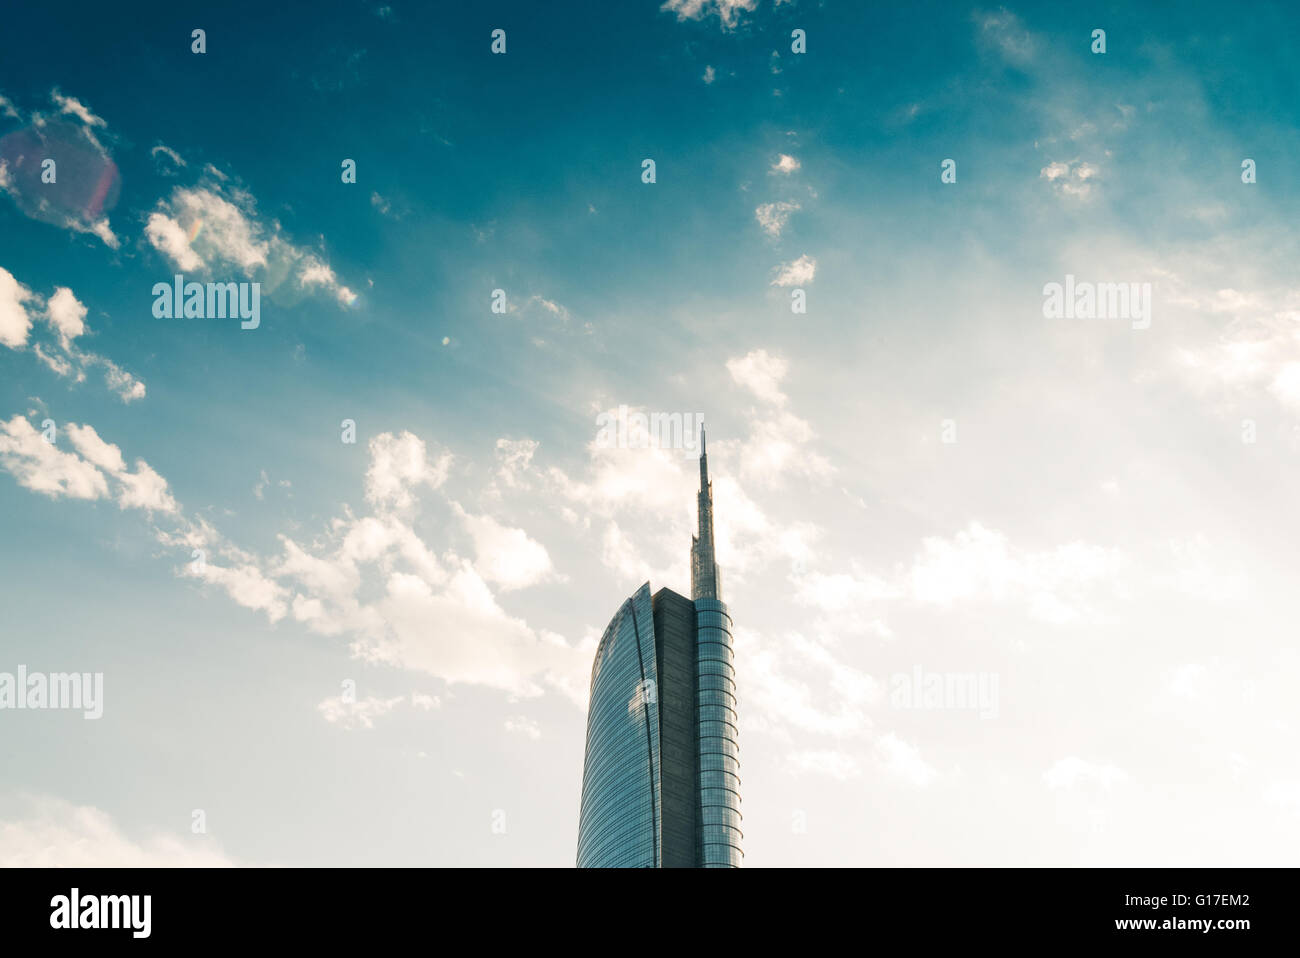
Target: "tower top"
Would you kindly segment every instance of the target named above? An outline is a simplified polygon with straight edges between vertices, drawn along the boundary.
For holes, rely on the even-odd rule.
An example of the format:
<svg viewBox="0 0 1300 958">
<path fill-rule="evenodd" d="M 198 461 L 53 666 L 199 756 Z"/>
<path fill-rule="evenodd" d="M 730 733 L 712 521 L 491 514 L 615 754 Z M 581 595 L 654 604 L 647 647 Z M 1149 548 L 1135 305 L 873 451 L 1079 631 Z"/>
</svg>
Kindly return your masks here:
<svg viewBox="0 0 1300 958">
<path fill-rule="evenodd" d="M 707 491 L 709 487 L 707 464 L 706 438 L 703 423 L 701 423 L 700 434 L 701 455 L 699 461 L 700 471 L 701 491 Z"/>
<path fill-rule="evenodd" d="M 711 485 L 708 474 L 705 429 L 701 422 L 700 436 L 701 448 L 700 460 L 700 489 L 697 497 L 698 511 L 698 534 L 693 537 L 691 553 L 692 599 L 710 598 L 721 599 L 719 571 L 715 559 Z"/>
</svg>

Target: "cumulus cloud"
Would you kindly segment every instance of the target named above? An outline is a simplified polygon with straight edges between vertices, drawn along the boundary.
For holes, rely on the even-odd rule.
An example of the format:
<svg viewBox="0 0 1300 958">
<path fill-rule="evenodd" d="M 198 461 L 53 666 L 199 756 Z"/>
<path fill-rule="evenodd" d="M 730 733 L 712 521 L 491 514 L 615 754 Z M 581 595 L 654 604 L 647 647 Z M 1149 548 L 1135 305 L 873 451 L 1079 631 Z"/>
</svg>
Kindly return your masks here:
<svg viewBox="0 0 1300 958">
<path fill-rule="evenodd" d="M 815 435 L 809 423 L 786 409 L 787 397 L 781 386 L 789 370 L 787 361 L 762 349 L 756 349 L 743 356 L 730 358 L 725 365 L 733 380 L 770 408 L 758 410 L 750 417 L 747 438 L 734 449 L 734 458 L 738 460 L 740 474 L 747 479 L 766 486 L 779 485 L 792 476 L 826 478 L 833 470 L 825 457 L 809 448 Z"/>
<path fill-rule="evenodd" d="M 4 268 L 0 266 L 0 344 L 19 350 L 27 345 L 33 328 L 32 313 L 43 319 L 53 335 L 53 341 L 33 343 L 33 355 L 58 376 L 84 382 L 88 368 L 101 367 L 104 371 L 104 380 L 109 389 L 126 403 L 144 398 L 146 391 L 145 384 L 104 356 L 80 349 L 75 341 L 87 333 L 87 309 L 67 287 L 60 287 L 45 301 L 21 284 Z"/>
<path fill-rule="evenodd" d="M 96 499 L 109 497 L 108 479 L 95 465 L 76 454 L 60 450 L 22 416 L 15 416 L 7 422 L 0 421 L 0 467 L 12 474 L 21 486 L 52 498 Z"/>
<path fill-rule="evenodd" d="M 294 244 L 288 239 L 278 221 L 262 219 L 253 196 L 214 168 L 208 166 L 198 184 L 187 187 L 177 186 L 146 219 L 145 234 L 147 241 L 177 269 L 214 275 L 234 271 L 262 284 L 263 293 L 277 303 L 291 306 L 306 296 L 319 293 L 329 297 L 345 308 L 358 299 L 317 252 Z"/>
<path fill-rule="evenodd" d="M 781 287 L 795 287 L 808 285 L 814 280 L 816 269 L 816 260 L 807 254 L 803 254 L 797 259 L 781 265 L 775 269 L 776 275 L 770 285 Z"/>
<path fill-rule="evenodd" d="M 1076 541 L 1040 552 L 1015 549 L 1003 534 L 974 522 L 951 538 L 926 537 L 910 569 L 910 595 L 920 602 L 946 604 L 961 600 L 1023 601 L 1032 616 L 1058 625 L 1095 618 L 1089 599 L 1092 590 L 1107 588 L 1113 592 L 1131 563 L 1120 551 Z"/>
<path fill-rule="evenodd" d="M 1300 288 L 1259 286 L 1247 293 L 1233 287 L 1216 285 L 1211 278 L 1214 264 L 1203 263 L 1205 277 L 1195 274 L 1196 266 L 1181 272 L 1164 271 L 1161 284 L 1162 298 L 1189 317 L 1205 320 L 1214 334 L 1200 342 L 1186 343 L 1173 353 L 1173 370 L 1198 393 L 1211 395 L 1217 400 L 1228 400 L 1248 410 L 1262 399 L 1292 415 L 1300 413 L 1300 338 L 1295 334 L 1300 322 Z"/>
<path fill-rule="evenodd" d="M 735 357 L 727 360 L 726 367 L 735 382 L 744 387 L 765 402 L 780 406 L 786 403 L 787 398 L 781 389 L 781 383 L 788 371 L 788 362 L 783 358 L 771 355 L 764 349 L 756 349 L 741 357 Z"/>
<path fill-rule="evenodd" d="M 353 654 L 365 661 L 425 672 L 449 682 L 482 685 L 518 697 L 537 696 L 550 687 L 581 705 L 590 656 L 553 633 L 535 629 L 500 606 L 491 584 L 505 591 L 531 583 L 551 571 L 547 550 L 524 532 L 488 515 L 468 515 L 440 492 L 452 460 L 446 452 L 431 460 L 424 442 L 410 433 L 381 435 L 372 440 L 364 496 L 376 513 L 358 516 L 349 509 L 331 521 L 319 539 L 303 543 L 282 535 L 280 555 L 261 556 L 233 545 L 204 520 L 187 517 L 168 492 L 166 481 L 140 460 L 129 470 L 120 451 L 88 426 L 70 430 L 78 454 L 58 452 L 18 416 L 0 435 L 0 464 L 35 491 L 95 499 L 115 495 L 121 507 L 146 510 L 159 522 L 154 531 L 159 543 L 184 555 L 178 574 L 222 589 L 236 604 L 263 613 L 271 623 L 290 619 L 320 634 L 349 636 Z M 436 493 L 453 512 L 460 511 L 476 556 L 470 560 L 449 547 L 438 554 L 403 517 L 421 496 Z M 363 699 L 356 716 L 338 704 L 321 706 L 328 720 L 364 722 L 386 706 Z M 433 707 L 429 696 L 411 699 L 413 708 Z"/>
<path fill-rule="evenodd" d="M 677 14 L 678 21 L 691 20 L 702 20 L 710 16 L 716 16 L 724 31 L 733 30 L 739 24 L 742 14 L 753 12 L 757 5 L 757 0 L 666 0 L 659 9 Z"/>
<path fill-rule="evenodd" d="M 59 287 L 47 302 L 47 315 L 51 325 L 58 334 L 62 345 L 66 350 L 72 340 L 84 333 L 86 329 L 85 320 L 88 311 L 86 307 L 76 299 L 71 290 L 65 287 Z"/>
<path fill-rule="evenodd" d="M 519 488 L 527 485 L 527 474 L 534 456 L 540 445 L 538 441 L 530 439 L 513 440 L 506 438 L 499 438 L 496 443 L 496 452 L 499 465 L 497 475 L 498 479 L 506 486 L 512 488 Z"/>
<path fill-rule="evenodd" d="M 770 168 L 770 172 L 774 174 L 788 175 L 798 171 L 801 167 L 801 162 L 793 156 L 785 154 L 780 154 L 777 159 Z"/>
<path fill-rule="evenodd" d="M 0 421 L 0 467 L 11 473 L 21 486 L 53 498 L 95 499 L 113 498 L 122 509 L 139 509 L 147 512 L 176 513 L 178 507 L 168 488 L 168 483 L 143 460 L 136 460 L 133 470 L 127 467 L 118 447 L 102 440 L 93 427 L 69 423 L 64 428 L 76 452 L 62 451 L 22 416 L 15 416 L 7 422 Z"/>
<path fill-rule="evenodd" d="M 17 281 L 16 277 L 0 266 L 0 344 L 12 348 L 20 348 L 26 345 L 32 322 L 25 305 L 34 299 L 32 291 Z"/>
<path fill-rule="evenodd" d="M 204 262 L 190 246 L 189 239 L 185 231 L 177 221 L 161 213 L 151 213 L 146 223 L 145 232 L 146 237 L 153 246 L 168 257 L 180 270 L 189 271 L 199 270 L 205 266 Z"/>
<path fill-rule="evenodd" d="M 419 487 L 426 486 L 437 489 L 446 480 L 452 459 L 450 453 L 442 452 L 431 463 L 424 441 L 408 431 L 397 435 L 386 433 L 372 439 L 369 445 L 370 465 L 366 475 L 366 499 L 377 507 L 404 509 L 412 505 Z"/>
<path fill-rule="evenodd" d="M 545 547 L 528 536 L 523 529 L 506 527 L 488 515 L 471 515 L 456 507 L 473 540 L 476 555 L 475 568 L 485 580 L 496 584 L 505 591 L 523 588 L 542 582 L 551 577 L 553 569 L 550 557 Z"/>
</svg>

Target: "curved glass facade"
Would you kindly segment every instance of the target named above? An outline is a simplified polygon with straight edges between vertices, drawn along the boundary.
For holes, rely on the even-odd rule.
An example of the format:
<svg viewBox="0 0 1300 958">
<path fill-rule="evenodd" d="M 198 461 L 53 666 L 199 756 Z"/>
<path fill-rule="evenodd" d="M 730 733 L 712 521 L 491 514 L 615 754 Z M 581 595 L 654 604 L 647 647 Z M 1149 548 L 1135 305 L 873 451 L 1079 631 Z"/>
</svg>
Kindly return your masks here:
<svg viewBox="0 0 1300 958">
<path fill-rule="evenodd" d="M 577 854 L 577 867 L 657 867 L 660 863 L 660 739 L 655 646 L 651 592 L 647 583 L 622 605 L 602 637 L 592 669 Z"/>
<path fill-rule="evenodd" d="M 735 694 L 736 690 L 730 616 L 723 601 L 715 598 L 697 598 L 694 603 L 696 612 L 696 706 L 698 734 L 699 773 L 698 864 L 702 867 L 739 867 L 743 861 L 741 824 L 738 731 Z"/>
<path fill-rule="evenodd" d="M 701 427 L 699 529 L 691 548 L 691 599 L 664 588 L 652 595 L 647 582 L 621 607 L 599 642 L 592 671 L 577 856 L 578 867 L 739 867 L 743 864 L 736 689 L 731 619 L 720 593 L 720 574 L 714 556 L 712 494 Z"/>
</svg>

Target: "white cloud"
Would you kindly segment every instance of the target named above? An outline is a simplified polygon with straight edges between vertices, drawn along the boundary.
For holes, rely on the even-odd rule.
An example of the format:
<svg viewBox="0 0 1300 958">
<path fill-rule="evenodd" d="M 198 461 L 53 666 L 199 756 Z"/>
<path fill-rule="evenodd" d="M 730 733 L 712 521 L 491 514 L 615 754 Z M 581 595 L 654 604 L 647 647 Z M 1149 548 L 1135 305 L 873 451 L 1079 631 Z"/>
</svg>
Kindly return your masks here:
<svg viewBox="0 0 1300 958">
<path fill-rule="evenodd" d="M 1054 162 L 1040 170 L 1040 177 L 1052 181 L 1065 177 L 1069 175 L 1069 164 L 1061 162 Z"/>
<path fill-rule="evenodd" d="M 408 508 L 414 501 L 413 492 L 420 486 L 425 485 L 437 489 L 447 478 L 452 456 L 444 451 L 431 464 L 424 441 L 411 433 L 403 432 L 396 436 L 390 433 L 381 434 L 370 441 L 369 448 L 371 463 L 366 475 L 366 499 L 379 508 Z"/>
<path fill-rule="evenodd" d="M 974 522 L 950 539 L 927 537 L 909 572 L 911 596 L 918 601 L 945 604 L 960 600 L 1023 601 L 1033 616 L 1059 625 L 1094 618 L 1089 599 L 1090 590 L 1108 586 L 1114 591 L 1131 564 L 1121 552 L 1075 541 L 1043 552 L 1029 552 L 1012 547 L 1005 535 Z"/>
<path fill-rule="evenodd" d="M 773 237 L 779 238 L 792 213 L 801 209 L 798 203 L 782 201 L 762 204 L 755 209 L 755 217 L 763 231 Z"/>
<path fill-rule="evenodd" d="M 134 472 L 124 472 L 117 476 L 121 486 L 118 497 L 119 506 L 124 509 L 131 508 L 172 513 L 177 512 L 178 506 L 168 489 L 167 481 L 142 460 L 136 460 Z"/>
<path fill-rule="evenodd" d="M 983 43 L 995 51 L 1006 61 L 1017 66 L 1025 66 L 1034 59 L 1037 45 L 1035 39 L 1025 28 L 1021 20 L 1012 13 L 1003 8 L 992 12 L 977 12 L 974 16 Z"/>
<path fill-rule="evenodd" d="M 780 154 L 777 161 L 771 167 L 770 172 L 774 174 L 788 175 L 798 171 L 801 167 L 801 162 L 796 158 L 790 155 L 784 154 Z"/>
<path fill-rule="evenodd" d="M 125 402 L 144 398 L 146 391 L 144 384 L 110 360 L 97 354 L 80 350 L 74 342 L 88 331 L 85 321 L 88 310 L 67 287 L 58 287 L 46 302 L 19 283 L 9 272 L 0 267 L 0 344 L 20 350 L 27 342 L 33 325 L 30 314 L 24 303 L 31 302 L 54 334 L 54 341 L 49 344 L 38 342 L 33 345 L 33 355 L 57 375 L 83 383 L 86 377 L 86 369 L 92 366 L 103 366 L 106 386 Z"/>
<path fill-rule="evenodd" d="M 76 98 L 63 96 L 56 90 L 51 93 L 52 98 L 62 113 L 73 115 L 88 127 L 105 127 L 107 122 L 94 114 Z"/>
<path fill-rule="evenodd" d="M 112 249 L 119 249 L 120 241 L 113 231 L 107 218 L 102 218 L 91 222 L 85 229 L 79 222 L 69 219 L 65 225 L 75 230 L 90 233 L 98 238 Z"/>
<path fill-rule="evenodd" d="M 46 442 L 42 435 L 23 416 L 15 416 L 7 422 L 0 421 L 0 467 L 11 473 L 21 486 L 55 499 L 64 497 L 93 500 L 107 497 L 109 493 L 107 479 L 93 464 L 75 454 L 59 450 L 56 445 Z"/>
<path fill-rule="evenodd" d="M 744 689 L 745 706 L 741 721 L 744 729 L 773 734 L 784 739 L 815 734 L 840 739 L 863 737 L 873 726 L 866 710 L 880 700 L 876 680 L 837 657 L 827 645 L 794 632 L 773 638 L 739 625 L 735 637 L 738 686 Z M 830 685 L 837 694 L 826 694 Z"/>
<path fill-rule="evenodd" d="M 540 740 L 541 732 L 537 722 L 525 716 L 514 716 L 505 720 L 504 725 L 506 731 L 524 736 L 533 740 Z"/>
<path fill-rule="evenodd" d="M 5 269 L 0 266 L 0 344 L 15 349 L 23 347 L 27 342 L 32 323 L 24 304 L 33 299 L 34 294 Z"/>
<path fill-rule="evenodd" d="M 368 697 L 360 699 L 346 700 L 341 696 L 324 700 L 318 704 L 317 708 L 327 722 L 338 725 L 345 729 L 360 728 L 373 729 L 375 719 L 392 711 L 404 700 L 404 696 L 398 696 L 387 699 Z"/>
<path fill-rule="evenodd" d="M 51 443 L 22 416 L 16 416 L 7 422 L 0 422 L 0 467 L 12 474 L 20 485 L 53 498 L 96 499 L 114 498 L 121 509 L 138 509 L 151 513 L 178 514 L 179 507 L 169 491 L 167 482 L 143 460 L 136 460 L 134 471 L 127 469 L 119 448 L 102 440 L 92 427 L 69 423 L 62 427 L 77 452 L 64 452 Z"/>
<path fill-rule="evenodd" d="M 146 223 L 145 231 L 146 237 L 155 248 L 162 252 L 182 271 L 194 271 L 204 267 L 204 262 L 196 252 L 191 248 L 187 234 L 179 223 L 166 215 L 156 212 L 150 214 Z"/>
<path fill-rule="evenodd" d="M 714 67 L 708 64 L 702 77 L 703 81 L 707 86 L 715 82 L 716 72 Z"/>
<path fill-rule="evenodd" d="M 781 389 L 781 384 L 788 371 L 788 363 L 785 359 L 772 355 L 762 348 L 753 350 L 745 355 L 727 360 L 726 367 L 735 382 L 747 389 L 761 400 L 776 406 L 784 406 L 788 399 Z"/>
<path fill-rule="evenodd" d="M 690 20 L 701 20 L 710 15 L 717 16 L 724 31 L 733 29 L 738 25 L 740 14 L 755 11 L 758 0 L 666 0 L 659 9 L 675 13 L 679 21 Z"/>
<path fill-rule="evenodd" d="M 334 271 L 326 264 L 311 254 L 304 254 L 303 263 L 298 275 L 299 285 L 306 289 L 322 288 L 332 292 L 342 305 L 347 305 L 352 294 L 350 290 L 340 284 Z"/>
<path fill-rule="evenodd" d="M 164 175 L 173 176 L 182 168 L 188 165 L 179 153 L 163 144 L 159 143 L 151 149 L 151 154 L 159 171 Z"/>
<path fill-rule="evenodd" d="M 88 461 L 97 467 L 114 474 L 122 473 L 127 469 L 119 447 L 104 441 L 93 427 L 69 424 L 66 429 L 74 447 Z"/>
<path fill-rule="evenodd" d="M 534 581 L 549 568 L 549 555 L 525 533 L 488 516 L 465 517 L 479 546 L 476 563 L 448 551 L 440 558 L 392 508 L 414 506 L 420 492 L 441 490 L 451 459 L 446 453 L 431 465 L 423 441 L 408 433 L 382 434 L 370 443 L 371 465 L 366 478 L 366 495 L 379 514 L 357 517 L 349 510 L 329 523 L 329 534 L 307 545 L 282 537 L 283 554 L 277 559 L 263 559 L 223 543 L 213 530 L 200 523 L 187 523 L 179 533 L 159 533 L 159 542 L 178 549 L 205 548 L 214 552 L 202 566 L 186 565 L 182 574 L 220 586 L 240 605 L 264 612 L 273 623 L 289 615 L 316 633 L 351 636 L 353 654 L 364 660 L 425 672 L 449 682 L 484 685 L 519 697 L 536 696 L 550 686 L 577 703 L 583 703 L 590 651 L 577 649 L 552 633 L 536 630 L 501 607 L 488 584 L 496 580 L 503 589 Z"/>
<path fill-rule="evenodd" d="M 201 567 L 187 566 L 187 575 L 218 586 L 222 589 L 240 606 L 265 613 L 270 621 L 274 623 L 284 618 L 289 612 L 289 592 L 284 586 L 270 578 L 255 564 L 250 562 L 228 566 L 222 566 L 213 561 L 207 561 Z"/>
<path fill-rule="evenodd" d="M 824 478 L 834 472 L 825 457 L 808 449 L 815 435 L 809 423 L 785 409 L 788 399 L 781 386 L 788 371 L 788 361 L 757 348 L 744 356 L 730 358 L 725 364 L 733 380 L 771 408 L 756 410 L 749 419 L 749 434 L 733 456 L 739 464 L 739 474 L 766 487 L 779 485 L 792 476 Z"/>
<path fill-rule="evenodd" d="M 1040 179 L 1046 180 L 1057 193 L 1084 198 L 1091 195 L 1094 185 L 1100 174 L 1100 170 L 1096 165 L 1083 161 L 1074 160 L 1069 162 L 1053 161 L 1040 170 Z"/>
<path fill-rule="evenodd" d="M 233 264 L 250 276 L 256 268 L 267 266 L 271 244 L 263 237 L 261 225 L 215 188 L 178 188 L 173 191 L 170 202 L 160 204 L 171 213 L 172 222 L 179 226 L 193 228 L 196 243 L 202 241 L 216 263 Z M 156 217 L 166 214 L 156 213 L 151 215 L 150 222 Z M 187 237 L 187 246 L 193 247 Z"/>
<path fill-rule="evenodd" d="M 85 319 L 88 311 L 86 307 L 76 299 L 71 290 L 65 287 L 59 287 L 49 299 L 46 308 L 49 321 L 59 335 L 61 343 L 66 351 L 72 340 L 83 334 L 86 330 Z"/>
<path fill-rule="evenodd" d="M 99 868 L 122 867 L 163 868 L 190 867 L 232 867 L 236 865 L 210 837 L 157 832 L 138 840 L 128 837 L 106 812 L 89 805 L 76 805 L 60 799 L 29 799 L 24 817 L 0 820 L 0 867 L 37 868 Z"/>
<path fill-rule="evenodd" d="M 109 389 L 115 393 L 126 403 L 144 398 L 146 394 L 145 384 L 128 372 L 122 369 L 115 363 L 105 358 L 91 354 L 82 354 L 86 361 L 97 363 L 105 368 L 105 382 Z"/>
<path fill-rule="evenodd" d="M 396 571 L 389 576 L 384 597 L 375 604 L 386 625 L 386 634 L 366 641 L 359 651 L 366 658 L 434 674 L 448 682 L 483 685 L 523 698 L 541 695 L 546 683 L 561 690 L 578 704 L 583 704 L 583 685 L 573 680 L 590 669 L 589 656 L 551 634 L 535 632 L 525 621 L 502 610 L 483 579 L 466 560 L 455 561 L 445 588 L 435 589 L 418 576 Z"/>
<path fill-rule="evenodd" d="M 457 507 L 462 520 L 473 540 L 476 554 L 475 567 L 485 580 L 495 583 L 505 591 L 523 588 L 544 581 L 552 575 L 553 567 L 547 550 L 539 543 L 529 537 L 523 529 L 507 527 L 486 515 L 470 515 Z"/>
<path fill-rule="evenodd" d="M 264 222 L 258 215 L 254 198 L 214 168 L 207 167 L 199 185 L 175 188 L 148 217 L 144 233 L 150 244 L 182 271 L 215 271 L 233 269 L 262 284 L 263 294 L 282 304 L 291 305 L 310 293 L 323 292 L 345 307 L 357 301 L 356 293 L 341 283 L 332 269 L 317 253 L 291 243 L 277 221 Z"/>
<path fill-rule="evenodd" d="M 70 423 L 66 430 L 74 447 L 87 461 L 104 470 L 118 482 L 116 500 L 122 509 L 135 508 L 151 512 L 176 513 L 179 506 L 170 493 L 166 480 L 141 459 L 136 460 L 134 472 L 127 470 L 119 448 L 102 440 L 94 428 Z"/>
<path fill-rule="evenodd" d="M 779 266 L 776 270 L 777 276 L 772 280 L 771 285 L 780 287 L 803 286 L 810 284 L 814 280 L 816 269 L 816 261 L 806 253 L 797 259 Z"/>
<path fill-rule="evenodd" d="M 37 342 L 33 347 L 33 354 L 52 371 L 57 375 L 64 378 L 72 377 L 78 382 L 82 382 L 85 378 L 84 373 L 76 369 L 71 362 L 62 356 L 48 352 L 43 344 Z"/>
<path fill-rule="evenodd" d="M 496 453 L 500 465 L 496 476 L 509 488 L 518 488 L 526 486 L 527 482 L 526 476 L 528 472 L 533 458 L 540 445 L 538 441 L 530 439 L 513 440 L 506 438 L 499 438 L 496 443 Z"/>
</svg>

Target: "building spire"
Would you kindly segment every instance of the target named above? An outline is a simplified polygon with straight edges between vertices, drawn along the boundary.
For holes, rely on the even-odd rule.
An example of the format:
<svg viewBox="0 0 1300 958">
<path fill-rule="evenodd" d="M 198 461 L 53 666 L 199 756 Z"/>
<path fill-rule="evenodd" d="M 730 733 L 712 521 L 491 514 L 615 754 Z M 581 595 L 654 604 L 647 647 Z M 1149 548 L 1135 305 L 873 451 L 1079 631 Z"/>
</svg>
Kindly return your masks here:
<svg viewBox="0 0 1300 958">
<path fill-rule="evenodd" d="M 701 422 L 700 439 L 701 447 L 700 464 L 700 488 L 697 499 L 698 507 L 698 534 L 692 537 L 691 562 L 692 588 L 692 599 L 706 598 L 721 599 L 719 571 L 715 560 L 711 484 L 708 475 L 705 429 Z"/>
<path fill-rule="evenodd" d="M 709 485 L 707 473 L 707 456 L 705 430 L 701 422 L 700 435 L 701 453 L 699 461 L 701 481 L 701 490 L 706 489 Z"/>
</svg>

